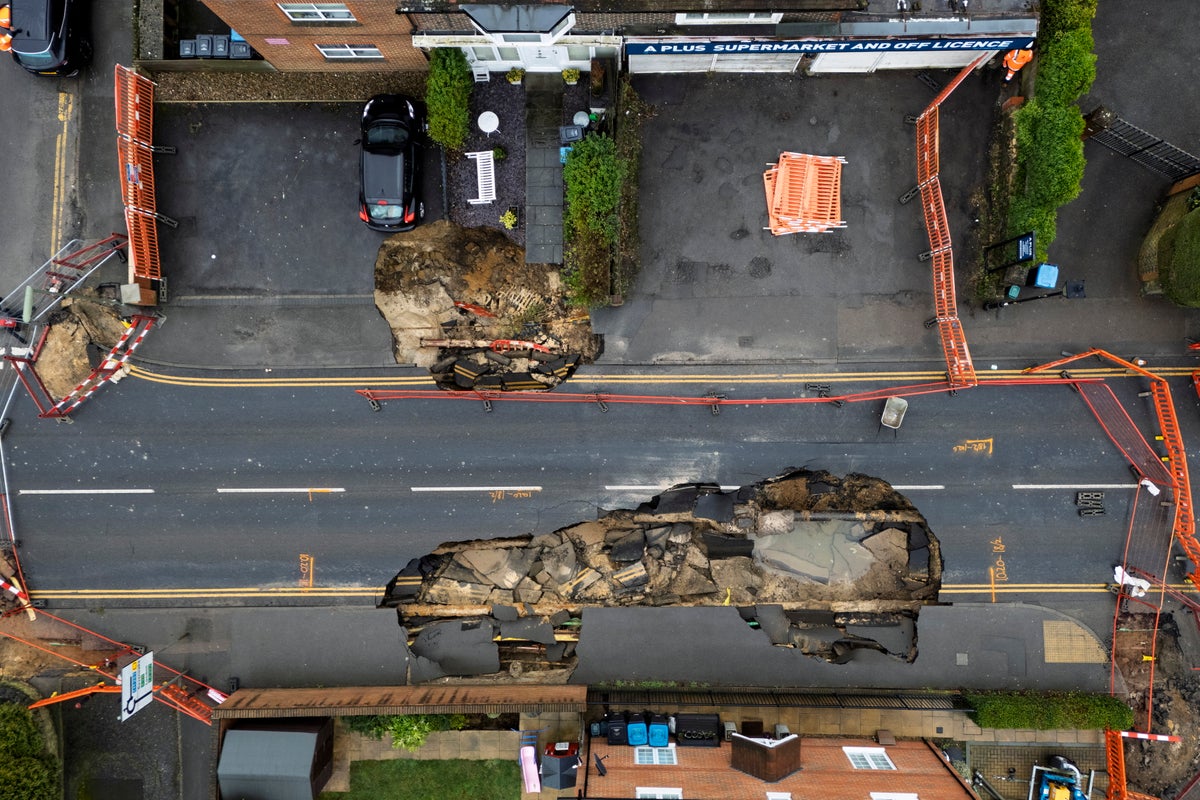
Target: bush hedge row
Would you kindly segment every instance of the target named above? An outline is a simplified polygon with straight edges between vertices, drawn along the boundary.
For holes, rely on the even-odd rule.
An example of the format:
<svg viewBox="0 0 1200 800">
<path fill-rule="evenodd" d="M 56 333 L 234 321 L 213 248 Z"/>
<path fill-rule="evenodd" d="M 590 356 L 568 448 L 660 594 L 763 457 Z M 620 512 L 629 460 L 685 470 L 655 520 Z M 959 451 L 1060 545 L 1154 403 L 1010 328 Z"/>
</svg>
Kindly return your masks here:
<svg viewBox="0 0 1200 800">
<path fill-rule="evenodd" d="M 60 796 L 58 760 L 47 751 L 38 728 L 31 713 L 24 705 L 3 702 L 0 706 L 0 785 L 7 800 L 57 800 Z"/>
<path fill-rule="evenodd" d="M 1164 235 L 1161 243 L 1160 280 L 1165 295 L 1174 303 L 1188 307 L 1200 307 L 1200 207 L 1187 213 L 1173 228 Z"/>
<path fill-rule="evenodd" d="M 1035 96 L 1015 113 L 1017 143 L 1018 191 L 1010 201 L 1008 217 L 1009 231 L 1015 235 L 1032 229 L 1036 234 L 1036 258 L 1040 261 L 1047 259 L 1048 248 L 1055 238 L 1057 208 L 1078 196 L 1086 162 L 1080 137 L 1085 125 L 1075 101 L 1089 90 L 1095 77 L 1095 61 L 1091 23 L 1096 10 L 1096 0 L 1045 0 L 1042 9 Z"/>
<path fill-rule="evenodd" d="M 571 148 L 563 172 L 566 202 L 564 230 L 566 238 L 564 279 L 573 304 L 592 308 L 607 301 L 610 293 L 612 260 L 617 251 L 620 229 L 618 210 L 625 169 L 622 161 L 618 158 L 614 140 L 607 135 L 591 133 Z"/>
<path fill-rule="evenodd" d="M 1091 729 L 1128 730 L 1133 726 L 1133 712 L 1125 703 L 1111 696 L 1076 693 L 998 693 L 968 694 L 965 699 L 976 712 L 976 723 L 983 728 L 1048 730 L 1061 729 Z"/>
<path fill-rule="evenodd" d="M 471 70 L 462 51 L 456 48 L 436 48 L 431 52 L 429 72 L 427 77 L 425 101 L 428 115 L 429 137 L 449 151 L 461 151 L 469 134 L 469 98 L 473 83 Z"/>
</svg>

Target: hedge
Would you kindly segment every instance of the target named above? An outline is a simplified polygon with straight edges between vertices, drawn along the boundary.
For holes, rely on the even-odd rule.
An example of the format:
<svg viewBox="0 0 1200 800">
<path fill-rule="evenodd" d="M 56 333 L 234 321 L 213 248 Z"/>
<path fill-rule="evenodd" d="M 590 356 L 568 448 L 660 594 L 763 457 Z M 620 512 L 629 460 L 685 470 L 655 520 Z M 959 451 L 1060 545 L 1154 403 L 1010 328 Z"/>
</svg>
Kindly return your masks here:
<svg viewBox="0 0 1200 800">
<path fill-rule="evenodd" d="M 1040 37 L 1044 40 L 1052 40 L 1064 33 L 1085 27 L 1089 28 L 1097 10 L 1098 0 L 1046 0 L 1042 4 L 1040 19 Z"/>
<path fill-rule="evenodd" d="M 1026 182 L 1026 196 L 1034 205 L 1046 208 L 1063 205 L 1079 195 L 1086 162 L 1081 136 L 1085 124 L 1081 113 L 1076 106 L 1044 106 L 1035 99 L 1018 110 L 1016 120 L 1018 148 L 1018 162 L 1023 169 Z"/>
<path fill-rule="evenodd" d="M 1013 197 L 1008 200 L 1008 229 L 1012 236 L 1031 230 L 1037 233 L 1035 258 L 1040 261 L 1047 260 L 1049 247 L 1055 238 L 1057 208 L 1079 196 L 1086 161 L 1081 138 L 1085 123 L 1075 101 L 1089 90 L 1095 77 L 1095 61 L 1091 23 L 1097 4 L 1096 0 L 1045 0 L 1042 5 L 1040 35 L 1041 51 L 1036 64 L 1035 97 L 1015 113 L 1018 175 Z"/>
<path fill-rule="evenodd" d="M 592 308 L 607 301 L 611 287 L 611 265 L 617 250 L 620 229 L 618 210 L 625 170 L 624 163 L 618 158 L 614 141 L 606 135 L 593 133 L 573 145 L 563 170 L 566 204 L 564 227 L 566 242 L 564 279 L 573 304 Z"/>
<path fill-rule="evenodd" d="M 47 751 L 31 712 L 25 706 L 11 703 L 0 704 L 0 785 L 3 789 L 6 800 L 57 800 L 60 796 L 59 777 L 57 759 Z"/>
<path fill-rule="evenodd" d="M 1164 236 L 1160 246 L 1163 257 L 1160 262 L 1160 280 L 1165 294 L 1172 302 L 1189 307 L 1200 307 L 1200 207 L 1189 212 Z"/>
<path fill-rule="evenodd" d="M 1042 47 L 1038 64 L 1035 97 L 1041 104 L 1066 106 L 1073 103 L 1090 90 L 1096 74 L 1096 56 L 1092 53 L 1094 42 L 1090 26 L 1065 32 Z"/>
<path fill-rule="evenodd" d="M 1126 704 L 1111 696 L 1076 693 L 998 693 L 968 694 L 966 700 L 976 713 L 976 724 L 984 728 L 1049 730 L 1060 729 L 1092 729 L 1127 730 L 1133 726 L 1133 712 Z"/>
<path fill-rule="evenodd" d="M 469 96 L 474 83 L 471 70 L 462 51 L 456 48 L 437 48 L 432 51 L 426 86 L 425 100 L 428 114 L 428 137 L 448 150 L 457 151 L 462 149 L 469 132 Z"/>
</svg>

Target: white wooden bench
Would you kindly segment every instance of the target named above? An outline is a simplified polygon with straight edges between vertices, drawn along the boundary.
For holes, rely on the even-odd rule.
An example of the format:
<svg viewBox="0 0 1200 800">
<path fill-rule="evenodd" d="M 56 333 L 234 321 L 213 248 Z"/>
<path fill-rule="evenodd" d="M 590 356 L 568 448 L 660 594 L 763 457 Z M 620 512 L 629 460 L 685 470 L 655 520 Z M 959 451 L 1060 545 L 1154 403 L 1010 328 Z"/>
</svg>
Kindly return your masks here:
<svg viewBox="0 0 1200 800">
<path fill-rule="evenodd" d="M 466 153 L 467 157 L 475 161 L 476 165 L 478 190 L 476 198 L 469 199 L 469 204 L 485 204 L 494 202 L 496 198 L 496 189 L 493 152 L 489 150 Z"/>
</svg>

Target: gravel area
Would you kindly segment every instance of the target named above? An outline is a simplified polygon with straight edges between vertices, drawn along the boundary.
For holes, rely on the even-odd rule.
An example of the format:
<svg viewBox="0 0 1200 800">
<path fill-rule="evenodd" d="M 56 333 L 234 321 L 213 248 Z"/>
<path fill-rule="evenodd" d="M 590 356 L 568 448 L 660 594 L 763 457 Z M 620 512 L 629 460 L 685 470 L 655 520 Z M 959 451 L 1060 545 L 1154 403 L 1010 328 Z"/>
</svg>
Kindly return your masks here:
<svg viewBox="0 0 1200 800">
<path fill-rule="evenodd" d="M 219 102 L 364 102 L 377 93 L 396 93 L 419 97 L 425 96 L 425 73 L 369 72 L 319 73 L 289 72 L 172 71 L 161 71 L 148 76 L 156 83 L 155 100 L 160 103 Z"/>
<path fill-rule="evenodd" d="M 457 224 L 467 227 L 492 227 L 504 231 L 513 242 L 523 247 L 525 243 L 524 221 L 526 160 L 525 155 L 526 122 L 525 93 L 522 86 L 509 84 L 502 74 L 494 74 L 489 82 L 474 84 L 469 104 L 470 126 L 463 152 L 502 148 L 506 156 L 495 164 L 497 200 L 493 203 L 473 205 L 467 201 L 477 195 L 477 182 L 474 162 L 461 153 L 447 153 L 446 196 L 449 200 L 449 219 Z M 485 111 L 493 111 L 499 119 L 499 129 L 489 135 L 482 134 L 477 124 L 478 116 Z M 514 230 L 505 230 L 499 219 L 508 207 L 516 207 L 520 221 Z"/>
</svg>

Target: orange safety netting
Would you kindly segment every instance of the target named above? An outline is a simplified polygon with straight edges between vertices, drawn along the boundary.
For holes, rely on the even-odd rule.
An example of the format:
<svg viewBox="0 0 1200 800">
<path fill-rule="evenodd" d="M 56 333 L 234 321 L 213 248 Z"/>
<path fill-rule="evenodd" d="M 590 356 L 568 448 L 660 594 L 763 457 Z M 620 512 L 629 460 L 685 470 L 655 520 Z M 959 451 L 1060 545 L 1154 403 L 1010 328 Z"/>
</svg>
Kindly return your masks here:
<svg viewBox="0 0 1200 800">
<path fill-rule="evenodd" d="M 818 156 L 784 151 L 777 162 L 763 173 L 770 230 L 775 236 L 803 232 L 825 232 L 847 226 L 841 218 L 840 190 L 841 184 L 841 168 L 846 160 L 839 156 Z"/>
</svg>

